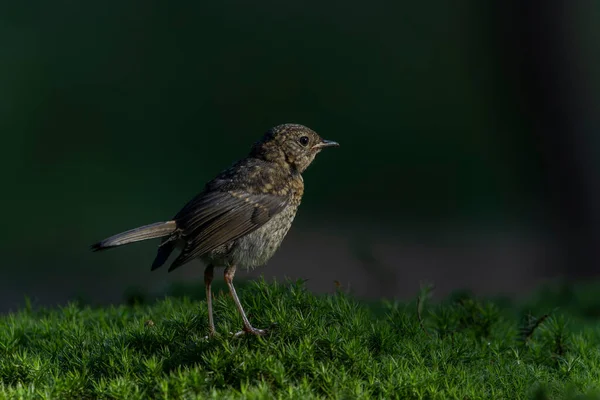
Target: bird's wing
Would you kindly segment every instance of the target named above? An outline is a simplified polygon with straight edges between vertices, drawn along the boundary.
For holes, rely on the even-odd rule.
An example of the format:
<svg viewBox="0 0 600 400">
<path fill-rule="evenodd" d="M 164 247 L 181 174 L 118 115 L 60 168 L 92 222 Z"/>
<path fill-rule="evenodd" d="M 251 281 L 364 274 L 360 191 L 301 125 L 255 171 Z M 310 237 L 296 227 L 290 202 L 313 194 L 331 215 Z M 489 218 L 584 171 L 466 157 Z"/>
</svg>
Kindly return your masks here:
<svg viewBox="0 0 600 400">
<path fill-rule="evenodd" d="M 237 239 L 257 229 L 268 221 L 275 215 L 284 209 L 288 202 L 287 196 L 265 193 L 251 193 L 241 190 L 218 190 L 203 193 L 194 199 L 180 211 L 175 218 L 179 229 L 181 229 L 182 238 L 186 240 L 186 245 L 181 253 L 169 268 L 170 271 L 233 240 Z"/>
</svg>

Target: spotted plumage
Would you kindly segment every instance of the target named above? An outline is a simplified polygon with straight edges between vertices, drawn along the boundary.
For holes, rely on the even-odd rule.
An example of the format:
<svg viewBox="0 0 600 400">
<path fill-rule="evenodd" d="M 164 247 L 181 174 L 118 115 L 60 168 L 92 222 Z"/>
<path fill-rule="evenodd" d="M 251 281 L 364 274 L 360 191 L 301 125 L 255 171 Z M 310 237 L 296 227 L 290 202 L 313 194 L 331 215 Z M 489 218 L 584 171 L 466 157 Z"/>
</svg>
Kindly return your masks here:
<svg viewBox="0 0 600 400">
<path fill-rule="evenodd" d="M 225 267 L 225 279 L 244 322 L 244 333 L 263 334 L 264 330 L 253 328 L 247 319 L 234 289 L 232 281 L 237 267 L 254 268 L 265 264 L 275 253 L 289 230 L 294 219 L 304 191 L 303 173 L 323 148 L 339 145 L 334 142 L 324 140 L 316 133 L 305 126 L 294 124 L 284 124 L 273 128 L 266 132 L 262 139 L 254 144 L 248 156 L 231 166 L 205 185 L 204 190 L 191 200 L 169 221 L 148 225 L 115 235 L 91 246 L 95 250 L 102 250 L 141 240 L 163 237 L 152 266 L 153 270 L 162 266 L 176 248 L 182 250 L 170 266 L 169 272 L 197 258 L 206 264 L 205 279 L 209 312 L 209 328 L 211 335 L 215 332 L 212 314 L 211 285 L 214 267 Z"/>
</svg>

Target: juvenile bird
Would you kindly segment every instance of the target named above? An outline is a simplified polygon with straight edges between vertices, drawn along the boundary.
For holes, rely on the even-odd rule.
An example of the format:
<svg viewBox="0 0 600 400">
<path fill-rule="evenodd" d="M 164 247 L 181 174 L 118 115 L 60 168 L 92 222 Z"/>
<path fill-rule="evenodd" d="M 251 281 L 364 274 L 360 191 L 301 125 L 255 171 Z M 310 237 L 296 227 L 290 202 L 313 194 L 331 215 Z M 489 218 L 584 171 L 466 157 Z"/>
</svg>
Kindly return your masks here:
<svg viewBox="0 0 600 400">
<path fill-rule="evenodd" d="M 337 146 L 338 143 L 322 139 L 316 132 L 304 126 L 296 124 L 283 124 L 268 130 L 260 141 L 255 143 L 247 157 L 235 163 L 205 185 L 204 190 L 186 204 L 171 220 L 147 225 L 114 235 L 91 246 L 95 252 L 147 239 L 163 238 L 151 268 L 155 270 L 164 264 L 175 248 L 182 250 L 170 266 L 169 272 L 195 259 L 199 259 L 206 265 L 204 275 L 209 323 L 209 335 L 215 335 L 212 307 L 211 284 L 215 267 L 224 267 L 224 278 L 243 321 L 243 330 L 235 335 L 245 334 L 264 335 L 267 330 L 254 328 L 250 323 L 240 302 L 232 282 L 238 266 L 250 269 L 263 265 L 271 258 L 282 242 L 290 227 L 302 198 L 304 187 L 302 174 L 323 148 Z"/>
</svg>

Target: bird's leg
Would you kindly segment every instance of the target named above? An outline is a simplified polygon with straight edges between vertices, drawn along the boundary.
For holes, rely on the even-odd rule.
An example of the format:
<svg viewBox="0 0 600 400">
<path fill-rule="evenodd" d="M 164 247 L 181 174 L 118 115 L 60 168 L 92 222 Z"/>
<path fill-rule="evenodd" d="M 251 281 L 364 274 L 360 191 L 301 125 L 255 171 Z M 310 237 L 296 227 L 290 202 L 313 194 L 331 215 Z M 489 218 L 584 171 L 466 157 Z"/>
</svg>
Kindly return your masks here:
<svg viewBox="0 0 600 400">
<path fill-rule="evenodd" d="M 243 326 L 243 330 L 235 334 L 235 336 L 239 336 L 248 333 L 256 335 L 263 335 L 267 333 L 266 330 L 254 328 L 250 323 L 246 315 L 240 302 L 235 289 L 233 285 L 233 278 L 235 274 L 236 268 L 235 266 L 229 266 L 225 268 L 224 277 L 225 281 L 227 284 L 236 306 L 242 318 L 244 327 Z"/>
<path fill-rule="evenodd" d="M 206 266 L 204 273 L 204 280 L 206 291 L 206 298 L 208 310 L 209 330 L 209 336 L 214 336 L 216 331 L 215 330 L 213 315 L 212 303 L 211 284 L 213 279 L 214 273 L 214 265 L 210 264 Z"/>
</svg>

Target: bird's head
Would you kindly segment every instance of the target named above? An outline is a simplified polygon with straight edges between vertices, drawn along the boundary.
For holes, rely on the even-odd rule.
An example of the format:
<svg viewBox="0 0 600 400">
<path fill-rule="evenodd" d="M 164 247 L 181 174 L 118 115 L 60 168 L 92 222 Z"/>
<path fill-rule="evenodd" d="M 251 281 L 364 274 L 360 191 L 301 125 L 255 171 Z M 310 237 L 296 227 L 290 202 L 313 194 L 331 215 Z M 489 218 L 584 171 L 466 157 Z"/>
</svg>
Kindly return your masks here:
<svg viewBox="0 0 600 400">
<path fill-rule="evenodd" d="M 315 157 L 323 148 L 340 146 L 335 142 L 322 139 L 318 134 L 309 128 L 298 124 L 283 124 L 272 128 L 266 132 L 262 139 L 253 145 L 251 155 L 268 161 L 280 163 L 296 170 L 301 173 L 311 164 Z"/>
</svg>

